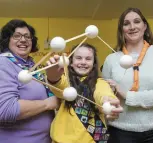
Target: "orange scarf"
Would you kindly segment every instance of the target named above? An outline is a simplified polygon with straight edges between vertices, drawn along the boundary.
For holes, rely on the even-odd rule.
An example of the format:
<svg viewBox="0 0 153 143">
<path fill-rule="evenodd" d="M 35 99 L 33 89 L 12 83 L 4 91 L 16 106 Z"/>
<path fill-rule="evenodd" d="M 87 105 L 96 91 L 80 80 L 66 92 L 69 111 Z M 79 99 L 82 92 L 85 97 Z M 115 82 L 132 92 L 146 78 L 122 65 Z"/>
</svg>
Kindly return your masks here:
<svg viewBox="0 0 153 143">
<path fill-rule="evenodd" d="M 147 51 L 150 45 L 148 45 L 150 44 L 145 41 L 144 42 L 144 46 L 141 52 L 139 58 L 138 56 L 137 62 L 133 65 L 134 75 L 134 82 L 132 87 L 130 91 L 138 91 L 139 85 L 139 73 L 138 75 L 139 70 L 139 66 L 140 66 Z M 126 55 L 128 55 L 128 52 L 126 48 L 124 47 L 123 46 L 122 52 Z"/>
</svg>

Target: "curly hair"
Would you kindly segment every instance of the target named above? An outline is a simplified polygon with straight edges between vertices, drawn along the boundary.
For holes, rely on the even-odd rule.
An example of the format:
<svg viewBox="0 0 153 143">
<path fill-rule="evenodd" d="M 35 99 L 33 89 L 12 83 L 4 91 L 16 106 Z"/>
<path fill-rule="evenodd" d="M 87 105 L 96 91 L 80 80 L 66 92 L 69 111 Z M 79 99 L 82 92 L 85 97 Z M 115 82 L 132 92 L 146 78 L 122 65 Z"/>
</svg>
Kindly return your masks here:
<svg viewBox="0 0 153 143">
<path fill-rule="evenodd" d="M 2 53 L 8 49 L 9 48 L 9 44 L 11 36 L 12 36 L 15 31 L 16 28 L 20 28 L 27 27 L 30 32 L 31 35 L 33 39 L 32 40 L 32 45 L 31 54 L 32 52 L 36 52 L 38 51 L 38 47 L 37 42 L 38 38 L 35 36 L 35 32 L 36 33 L 34 28 L 30 25 L 28 25 L 25 21 L 17 19 L 12 19 L 14 20 L 9 21 L 7 24 L 2 27 L 0 35 L 0 52 Z"/>
</svg>

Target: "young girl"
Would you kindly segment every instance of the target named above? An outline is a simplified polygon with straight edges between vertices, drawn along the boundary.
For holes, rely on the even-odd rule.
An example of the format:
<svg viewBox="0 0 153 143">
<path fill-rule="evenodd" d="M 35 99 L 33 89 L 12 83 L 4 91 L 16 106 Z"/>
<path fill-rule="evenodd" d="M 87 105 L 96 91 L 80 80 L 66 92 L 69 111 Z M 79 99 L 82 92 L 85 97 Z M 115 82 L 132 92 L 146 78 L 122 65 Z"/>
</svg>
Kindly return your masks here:
<svg viewBox="0 0 153 143">
<path fill-rule="evenodd" d="M 104 116 L 104 114 L 99 112 L 95 106 L 89 102 L 79 97 L 78 97 L 73 101 L 67 101 L 63 100 L 59 110 L 52 124 L 51 131 L 51 136 L 54 143 L 100 143 L 107 142 L 108 136 L 109 136 L 107 132 Z M 92 45 L 87 44 L 83 44 L 77 49 L 70 59 L 70 63 L 68 69 L 69 73 L 70 85 L 76 89 L 78 93 L 87 98 L 95 102 L 100 105 L 102 105 L 107 96 L 111 101 L 115 101 L 115 106 L 118 108 L 114 109 L 112 115 L 109 115 L 113 118 L 117 118 L 121 110 L 117 110 L 120 106 L 118 101 L 114 95 L 109 85 L 105 81 L 98 77 L 98 66 L 96 50 Z M 65 76 L 63 74 L 63 68 L 62 71 L 59 67 L 55 67 L 47 70 L 48 79 L 50 83 L 57 87 L 61 89 L 68 87 L 68 83 Z M 56 63 L 60 56 L 56 55 L 51 58 L 49 64 Z M 54 90 L 53 92 L 59 97 L 62 98 L 62 94 Z"/>
</svg>

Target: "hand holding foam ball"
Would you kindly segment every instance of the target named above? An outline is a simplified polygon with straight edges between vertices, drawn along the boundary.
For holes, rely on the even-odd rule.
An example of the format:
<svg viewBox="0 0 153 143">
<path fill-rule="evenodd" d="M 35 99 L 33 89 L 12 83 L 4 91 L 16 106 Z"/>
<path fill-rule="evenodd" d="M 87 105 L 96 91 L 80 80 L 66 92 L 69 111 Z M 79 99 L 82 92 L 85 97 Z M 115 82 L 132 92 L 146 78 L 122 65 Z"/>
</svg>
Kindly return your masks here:
<svg viewBox="0 0 153 143">
<path fill-rule="evenodd" d="M 58 64 L 60 67 L 64 67 L 64 65 L 63 56 L 60 56 L 58 63 Z M 66 66 L 67 65 L 69 65 L 69 58 L 66 56 L 64 56 Z"/>
<path fill-rule="evenodd" d="M 111 105 L 110 102 L 105 102 L 102 106 L 104 114 L 108 115 L 111 114 L 113 108 L 114 110 L 115 106 Z"/>
</svg>

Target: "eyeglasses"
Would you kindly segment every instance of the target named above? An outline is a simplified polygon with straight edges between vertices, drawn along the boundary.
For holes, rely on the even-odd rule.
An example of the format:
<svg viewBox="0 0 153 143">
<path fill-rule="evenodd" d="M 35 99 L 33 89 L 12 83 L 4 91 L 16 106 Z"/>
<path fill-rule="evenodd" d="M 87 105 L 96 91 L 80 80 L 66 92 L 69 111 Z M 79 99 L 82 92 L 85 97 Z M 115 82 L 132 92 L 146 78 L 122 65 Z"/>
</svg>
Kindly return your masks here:
<svg viewBox="0 0 153 143">
<path fill-rule="evenodd" d="M 14 33 L 12 36 L 14 40 L 20 40 L 23 36 L 25 40 L 30 41 L 34 38 L 30 35 L 26 33 L 27 34 L 21 35 L 23 34 L 16 32 L 18 33 Z"/>
</svg>

